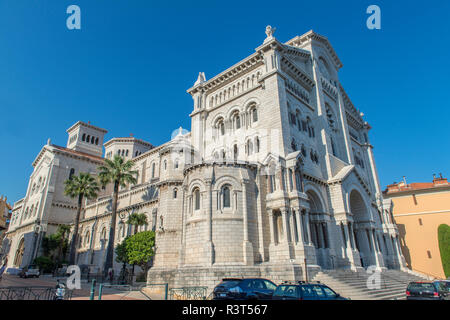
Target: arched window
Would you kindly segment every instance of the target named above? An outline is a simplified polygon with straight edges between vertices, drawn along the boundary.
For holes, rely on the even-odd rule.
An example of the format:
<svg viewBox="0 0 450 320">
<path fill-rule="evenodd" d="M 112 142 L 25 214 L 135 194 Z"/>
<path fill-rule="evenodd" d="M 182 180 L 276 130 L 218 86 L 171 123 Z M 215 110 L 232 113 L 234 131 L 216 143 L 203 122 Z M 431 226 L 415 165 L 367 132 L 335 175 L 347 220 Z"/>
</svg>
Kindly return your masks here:
<svg viewBox="0 0 450 320">
<path fill-rule="evenodd" d="M 223 136 L 225 133 L 225 129 L 224 120 L 223 118 L 219 118 L 215 123 L 215 127 L 219 135 Z"/>
<path fill-rule="evenodd" d="M 91 138 L 91 144 L 94 144 L 95 142 L 95 138 L 93 135 Z"/>
<path fill-rule="evenodd" d="M 71 167 L 69 175 L 69 179 L 70 181 L 75 173 L 75 170 L 76 169 L 72 168 Z"/>
<path fill-rule="evenodd" d="M 175 187 L 173 190 L 173 198 L 176 199 L 177 197 L 177 190 Z"/>
<path fill-rule="evenodd" d="M 178 169 L 179 165 L 179 164 L 178 160 L 175 160 L 174 168 L 177 169 Z"/>
<path fill-rule="evenodd" d="M 238 156 L 238 148 L 236 144 L 235 144 L 233 148 L 233 154 L 234 160 L 237 160 Z"/>
<path fill-rule="evenodd" d="M 291 145 L 291 147 L 293 151 L 297 151 L 297 146 L 296 142 L 294 138 L 292 138 Z"/>
<path fill-rule="evenodd" d="M 233 117 L 233 121 L 235 130 L 240 129 L 241 125 L 240 117 L 238 112 L 236 112 Z"/>
<path fill-rule="evenodd" d="M 104 227 L 101 232 L 100 236 L 100 240 L 106 242 L 107 234 L 106 227 Z"/>
<path fill-rule="evenodd" d="M 128 156 L 129 152 L 129 150 L 127 148 L 125 156 Z"/>
<path fill-rule="evenodd" d="M 90 233 L 88 230 L 85 236 L 84 245 L 87 246 L 89 245 L 90 237 Z"/>
<path fill-rule="evenodd" d="M 258 137 L 256 137 L 255 140 L 255 152 L 258 153 L 259 153 L 260 149 L 260 141 Z"/>
<path fill-rule="evenodd" d="M 86 142 L 88 142 L 89 144 L 90 140 L 90 135 L 87 135 Z"/>
<path fill-rule="evenodd" d="M 301 150 L 301 152 L 304 157 L 308 156 L 307 155 L 307 152 L 305 147 L 302 143 Z"/>
<path fill-rule="evenodd" d="M 199 210 L 200 208 L 200 192 L 199 188 L 195 188 L 193 192 L 194 198 L 194 210 Z"/>
<path fill-rule="evenodd" d="M 34 209 L 33 216 L 36 216 L 38 210 L 39 202 L 38 202 L 35 207 Z"/>
<path fill-rule="evenodd" d="M 225 208 L 230 208 L 231 206 L 231 200 L 230 187 L 229 185 L 225 185 L 222 189 L 222 207 Z"/>
<path fill-rule="evenodd" d="M 253 144 L 251 140 L 248 140 L 247 143 L 247 154 L 250 155 L 253 153 Z"/>
<path fill-rule="evenodd" d="M 82 141 L 84 142 L 86 138 L 86 134 L 84 133 L 82 136 Z"/>
<path fill-rule="evenodd" d="M 252 118 L 253 122 L 257 122 L 258 120 L 258 116 L 257 109 L 255 108 L 253 108 L 251 112 L 252 112 Z"/>
<path fill-rule="evenodd" d="M 99 140 L 98 136 L 95 140 L 95 144 L 98 145 L 99 141 Z"/>
</svg>

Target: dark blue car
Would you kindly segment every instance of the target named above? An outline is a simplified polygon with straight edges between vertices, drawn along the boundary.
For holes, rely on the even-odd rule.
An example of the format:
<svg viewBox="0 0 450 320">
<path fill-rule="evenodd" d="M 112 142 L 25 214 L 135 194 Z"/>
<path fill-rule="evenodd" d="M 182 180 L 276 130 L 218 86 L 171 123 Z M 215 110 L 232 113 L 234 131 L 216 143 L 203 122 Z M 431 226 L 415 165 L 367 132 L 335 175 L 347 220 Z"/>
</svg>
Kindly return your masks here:
<svg viewBox="0 0 450 320">
<path fill-rule="evenodd" d="M 309 282 L 299 281 L 297 282 L 285 282 L 277 287 L 273 295 L 272 299 L 275 300 L 350 300 L 343 297 L 327 286 L 318 282 L 311 283 Z"/>
<path fill-rule="evenodd" d="M 233 278 L 226 278 L 228 279 L 223 279 L 221 283 L 214 288 L 213 293 L 213 300 L 220 300 L 224 299 L 233 300 L 270 300 L 277 286 L 271 281 L 266 279 L 256 278 L 245 279 Z"/>
</svg>

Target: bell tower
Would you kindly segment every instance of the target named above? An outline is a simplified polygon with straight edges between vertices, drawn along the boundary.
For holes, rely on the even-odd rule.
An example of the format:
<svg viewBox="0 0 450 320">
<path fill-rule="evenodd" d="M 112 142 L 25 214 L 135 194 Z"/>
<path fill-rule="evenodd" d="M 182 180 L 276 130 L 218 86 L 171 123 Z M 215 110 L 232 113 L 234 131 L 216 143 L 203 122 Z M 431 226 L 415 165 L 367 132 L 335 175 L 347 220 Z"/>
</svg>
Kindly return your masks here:
<svg viewBox="0 0 450 320">
<path fill-rule="evenodd" d="M 67 130 L 68 135 L 67 148 L 73 150 L 82 152 L 101 157 L 103 153 L 103 144 L 104 136 L 107 132 L 107 130 L 91 125 L 90 122 L 86 123 L 79 121 L 76 123 Z"/>
</svg>

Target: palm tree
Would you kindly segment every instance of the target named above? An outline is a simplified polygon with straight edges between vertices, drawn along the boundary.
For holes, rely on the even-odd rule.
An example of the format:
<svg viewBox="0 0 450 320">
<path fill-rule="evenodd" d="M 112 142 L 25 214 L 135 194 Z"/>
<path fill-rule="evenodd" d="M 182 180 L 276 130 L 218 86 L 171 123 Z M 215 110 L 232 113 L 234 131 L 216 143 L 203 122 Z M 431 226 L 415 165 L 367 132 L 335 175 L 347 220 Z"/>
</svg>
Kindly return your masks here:
<svg viewBox="0 0 450 320">
<path fill-rule="evenodd" d="M 136 234 L 139 226 L 142 226 L 147 224 L 147 216 L 143 213 L 140 214 L 136 213 L 132 213 L 129 217 L 127 221 L 128 224 L 130 225 L 134 225 L 134 234 Z"/>
<path fill-rule="evenodd" d="M 110 229 L 105 263 L 104 268 L 104 272 L 107 272 L 113 266 L 114 244 L 116 221 L 117 209 L 118 195 L 120 186 L 125 187 L 129 184 L 135 184 L 138 182 L 136 177 L 139 172 L 131 170 L 134 166 L 134 162 L 130 160 L 126 161 L 120 155 L 115 155 L 113 160 L 105 159 L 105 164 L 99 167 L 99 176 L 101 184 L 105 186 L 109 183 L 113 183 L 112 209 Z"/>
<path fill-rule="evenodd" d="M 95 178 L 88 173 L 80 172 L 78 176 L 73 176 L 65 181 L 65 187 L 64 194 L 72 198 L 78 197 L 78 204 L 76 218 L 75 216 L 74 231 L 70 247 L 69 260 L 69 265 L 75 264 L 75 256 L 76 246 L 78 239 L 78 234 L 79 222 L 81 211 L 82 203 L 84 198 L 93 199 L 97 197 L 97 193 L 99 190 L 98 184 Z"/>
<path fill-rule="evenodd" d="M 70 234 L 70 229 L 71 229 L 69 225 L 64 225 L 64 224 L 58 226 L 57 233 L 59 236 L 60 242 L 58 250 L 58 262 L 62 262 L 64 260 L 64 256 L 62 257 L 61 257 L 63 254 L 64 243 L 66 242 L 66 236 Z"/>
</svg>

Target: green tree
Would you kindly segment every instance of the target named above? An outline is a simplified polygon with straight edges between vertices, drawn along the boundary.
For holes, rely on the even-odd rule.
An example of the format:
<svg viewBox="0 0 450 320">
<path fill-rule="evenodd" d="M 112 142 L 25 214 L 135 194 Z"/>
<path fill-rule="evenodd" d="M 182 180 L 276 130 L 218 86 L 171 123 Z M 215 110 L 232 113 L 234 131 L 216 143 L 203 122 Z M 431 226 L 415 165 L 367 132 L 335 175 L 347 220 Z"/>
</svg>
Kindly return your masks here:
<svg viewBox="0 0 450 320">
<path fill-rule="evenodd" d="M 144 271 L 145 276 L 150 266 L 151 259 L 154 255 L 155 237 L 155 232 L 151 231 L 143 231 L 145 232 L 140 232 L 126 239 L 126 248 L 128 259 L 128 263 L 140 266 Z"/>
<path fill-rule="evenodd" d="M 138 171 L 133 171 L 134 162 L 130 160 L 126 161 L 118 155 L 115 155 L 113 160 L 105 159 L 105 164 L 99 167 L 99 176 L 101 184 L 104 186 L 112 182 L 113 186 L 111 219 L 108 243 L 104 268 L 104 272 L 108 272 L 109 268 L 112 268 L 113 264 L 114 244 L 117 213 L 117 207 L 119 187 L 125 187 L 129 184 L 136 184 Z"/>
<path fill-rule="evenodd" d="M 121 243 L 117 245 L 115 249 L 116 255 L 116 262 L 121 263 L 123 264 L 122 269 L 122 279 L 125 280 L 126 270 L 126 265 L 128 262 L 128 257 L 126 243 L 126 242 L 128 238 L 127 236 Z"/>
<path fill-rule="evenodd" d="M 68 239 L 67 239 L 71 229 L 69 225 L 59 225 L 57 230 L 56 237 L 59 243 L 58 246 L 58 250 L 57 261 L 60 262 L 64 260 L 65 255 L 67 248 Z"/>
<path fill-rule="evenodd" d="M 71 265 L 75 264 L 75 257 L 76 247 L 78 239 L 78 235 L 79 223 L 83 200 L 85 198 L 89 199 L 93 199 L 97 197 L 97 193 L 99 190 L 98 184 L 95 178 L 88 173 L 80 172 L 78 176 L 73 176 L 65 181 L 65 187 L 64 194 L 72 198 L 78 198 L 78 202 L 77 213 L 75 219 L 74 226 L 74 230 L 70 247 L 69 260 L 69 264 Z"/>
<path fill-rule="evenodd" d="M 439 246 L 442 264 L 443 269 L 446 277 L 450 277 L 450 226 L 445 224 L 441 224 L 438 228 L 438 236 Z"/>
<path fill-rule="evenodd" d="M 129 237 L 126 237 L 121 243 L 117 245 L 115 249 L 116 255 L 116 262 L 126 264 L 128 263 L 128 258 L 127 251 L 126 242 Z"/>
<path fill-rule="evenodd" d="M 134 226 L 134 234 L 136 234 L 139 226 L 142 226 L 147 224 L 147 216 L 143 213 L 132 213 L 128 218 L 127 223 Z"/>
</svg>

